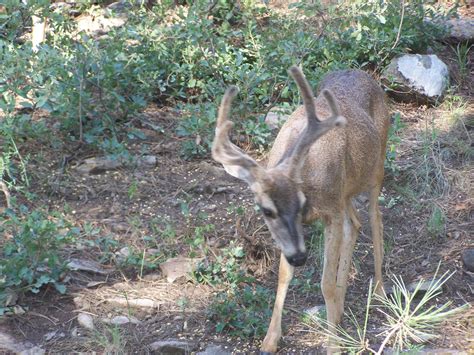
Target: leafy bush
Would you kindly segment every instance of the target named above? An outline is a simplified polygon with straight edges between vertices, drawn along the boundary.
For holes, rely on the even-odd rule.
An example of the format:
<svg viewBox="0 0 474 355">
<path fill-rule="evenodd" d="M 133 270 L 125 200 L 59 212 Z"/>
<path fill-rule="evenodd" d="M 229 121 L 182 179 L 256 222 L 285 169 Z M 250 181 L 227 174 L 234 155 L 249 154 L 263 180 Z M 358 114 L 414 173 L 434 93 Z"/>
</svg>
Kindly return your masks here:
<svg viewBox="0 0 474 355">
<path fill-rule="evenodd" d="M 294 64 L 302 64 L 310 82 L 314 85 L 323 74 L 330 70 L 370 64 L 381 65 L 403 49 L 422 50 L 440 33 L 435 21 L 427 22 L 424 18 L 436 19 L 444 13 L 419 0 L 406 2 L 403 12 L 399 1 L 357 1 L 340 4 L 328 12 L 332 19 L 323 24 L 324 30 L 318 38 L 308 30 L 308 22 L 321 19 L 312 4 L 300 3 L 287 13 L 277 13 L 252 0 L 242 2 L 220 1 L 211 6 L 208 1 L 201 0 L 184 7 L 176 7 L 170 2 L 161 2 L 150 11 L 133 6 L 128 13 L 128 22 L 99 39 L 82 34 L 74 34 L 75 25 L 68 14 L 59 9 L 50 12 L 42 2 L 32 10 L 18 1 L 11 1 L 6 5 L 12 16 L 0 19 L 0 54 L 4 64 L 0 69 L 0 107 L 7 115 L 16 134 L 20 128 L 33 123 L 29 113 L 18 115 L 14 105 L 30 109 L 46 108 L 59 123 L 59 127 L 67 138 L 92 144 L 105 151 L 115 153 L 123 152 L 122 140 L 127 136 L 120 129 L 152 99 L 183 99 L 195 107 L 189 106 L 177 132 L 188 138 L 183 145 L 183 155 L 188 158 L 205 155 L 209 150 L 215 113 L 210 107 L 216 105 L 227 85 L 236 83 L 241 89 L 234 111 L 237 132 L 248 136 L 252 144 L 262 148 L 268 144 L 269 132 L 261 120 L 269 107 L 280 101 L 299 104 L 299 93 L 288 77 L 287 68 Z M 47 42 L 37 54 L 33 54 L 29 45 L 17 43 L 33 10 L 46 12 L 51 19 L 51 30 Z"/>
<path fill-rule="evenodd" d="M 258 285 L 254 287 L 246 286 L 234 293 L 219 293 L 210 307 L 209 318 L 216 324 L 215 328 L 218 333 L 225 332 L 231 335 L 238 336 L 244 338 L 254 337 L 259 338 L 265 335 L 268 323 L 272 313 L 272 308 L 274 300 L 274 292 L 267 289 Z"/>
<path fill-rule="evenodd" d="M 245 272 L 241 269 L 240 262 L 245 254 L 242 247 L 231 244 L 228 248 L 224 248 L 221 255 L 217 255 L 215 261 L 211 262 L 205 261 L 200 264 L 194 273 L 194 276 L 197 282 L 213 285 L 221 285 L 226 282 L 233 289 L 239 286 L 240 283 L 253 280 L 245 274 Z"/>
<path fill-rule="evenodd" d="M 66 262 L 61 256 L 61 252 L 64 247 L 74 241 L 78 233 L 77 229 L 72 227 L 57 213 L 49 213 L 39 210 L 29 211 L 23 206 L 18 214 L 9 209 L 2 217 L 4 221 L 0 226 L 0 231 L 6 240 L 3 246 L 2 257 L 0 261 L 0 299 L 4 294 L 4 290 L 9 287 L 22 292 L 30 291 L 36 293 L 46 284 L 52 284 L 59 292 L 64 293 L 66 288 L 61 282 L 63 274 L 67 269 Z"/>
</svg>

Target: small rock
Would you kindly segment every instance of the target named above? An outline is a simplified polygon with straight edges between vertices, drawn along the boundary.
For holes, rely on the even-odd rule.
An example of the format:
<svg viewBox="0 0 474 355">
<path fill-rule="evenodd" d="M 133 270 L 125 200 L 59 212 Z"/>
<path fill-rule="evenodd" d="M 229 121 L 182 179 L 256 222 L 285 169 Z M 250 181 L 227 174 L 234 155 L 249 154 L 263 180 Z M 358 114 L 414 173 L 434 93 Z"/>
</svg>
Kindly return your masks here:
<svg viewBox="0 0 474 355">
<path fill-rule="evenodd" d="M 94 157 L 86 159 L 79 164 L 75 167 L 76 171 L 82 174 L 99 174 L 106 171 L 112 170 L 116 170 L 124 166 L 135 164 L 139 166 L 143 165 L 150 166 L 156 166 L 157 162 L 157 157 L 150 155 L 146 155 L 141 157 L 133 157 L 129 159 L 104 156 L 98 157 Z"/>
<path fill-rule="evenodd" d="M 82 174 L 98 174 L 108 170 L 115 170 L 123 165 L 123 159 L 119 159 L 107 157 L 95 157 L 89 158 L 84 160 L 80 165 L 76 166 L 76 171 Z"/>
<path fill-rule="evenodd" d="M 470 272 L 474 272 L 474 248 L 470 248 L 463 251 L 461 257 L 463 264 L 464 268 L 468 271 Z"/>
<path fill-rule="evenodd" d="M 398 98 L 405 101 L 418 101 L 432 103 L 436 103 L 442 99 L 446 91 L 449 80 L 449 74 L 447 66 L 435 55 L 406 54 L 401 56 L 394 58 L 389 65 L 384 71 L 381 78 L 389 93 Z"/>
<path fill-rule="evenodd" d="M 140 322 L 137 318 L 130 316 L 131 317 L 125 316 L 116 316 L 111 319 L 103 319 L 103 322 L 115 325 L 122 325 L 130 323 L 135 324 L 140 324 Z"/>
<path fill-rule="evenodd" d="M 77 318 L 78 323 L 83 327 L 87 329 L 92 330 L 94 329 L 94 324 L 92 316 L 88 315 L 90 314 L 80 313 Z"/>
<path fill-rule="evenodd" d="M 141 157 L 138 162 L 140 166 L 141 165 L 156 166 L 157 162 L 157 157 L 155 156 L 150 155 L 146 155 L 142 157 Z"/>
<path fill-rule="evenodd" d="M 205 350 L 201 351 L 196 353 L 196 355 L 228 355 L 233 354 L 229 351 L 226 350 L 222 347 L 223 346 L 210 344 L 210 345 L 207 346 Z"/>
<path fill-rule="evenodd" d="M 308 309 L 304 310 L 304 314 L 305 313 L 311 317 L 321 317 L 324 313 L 326 310 L 326 309 L 325 305 L 317 305 Z"/>
<path fill-rule="evenodd" d="M 279 107 L 273 107 L 268 113 L 265 118 L 265 122 L 270 129 L 273 130 L 280 129 L 281 126 L 287 121 L 290 116 L 286 114 L 284 109 Z"/>
<path fill-rule="evenodd" d="M 110 271 L 105 269 L 104 269 L 102 265 L 96 262 L 91 260 L 79 259 L 71 258 L 73 259 L 70 259 L 67 265 L 69 268 L 73 270 L 86 271 L 105 275 L 110 273 Z"/>
<path fill-rule="evenodd" d="M 156 341 L 148 346 L 154 351 L 156 351 L 161 354 L 174 355 L 188 354 L 196 349 L 196 344 L 190 342 L 175 340 L 166 340 L 162 341 Z"/>
<path fill-rule="evenodd" d="M 204 260 L 201 258 L 188 258 L 179 256 L 181 257 L 172 258 L 159 265 L 163 275 L 168 279 L 166 280 L 170 283 L 174 282 L 177 278 L 182 277 L 194 271 L 201 260 Z"/>
<path fill-rule="evenodd" d="M 128 247 L 124 247 L 119 250 L 119 254 L 126 258 L 127 256 L 128 258 L 131 254 L 130 248 Z"/>
</svg>

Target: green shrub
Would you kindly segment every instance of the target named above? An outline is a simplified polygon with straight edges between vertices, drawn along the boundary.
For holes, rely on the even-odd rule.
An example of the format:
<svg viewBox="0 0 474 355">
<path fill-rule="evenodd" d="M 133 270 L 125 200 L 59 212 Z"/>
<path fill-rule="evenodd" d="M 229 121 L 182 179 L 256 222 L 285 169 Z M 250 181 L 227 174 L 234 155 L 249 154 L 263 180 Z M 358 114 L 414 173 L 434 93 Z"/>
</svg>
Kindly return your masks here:
<svg viewBox="0 0 474 355">
<path fill-rule="evenodd" d="M 22 292 L 30 291 L 36 294 L 45 284 L 52 284 L 59 292 L 64 293 L 66 289 L 61 281 L 67 268 L 66 263 L 61 254 L 63 248 L 73 242 L 78 233 L 77 229 L 72 227 L 57 213 L 49 213 L 39 210 L 28 211 L 23 206 L 18 213 L 9 210 L 1 216 L 4 221 L 0 226 L 0 233 L 5 236 L 0 264 L 0 299 L 4 294 L 4 289 L 9 288 Z"/>
<path fill-rule="evenodd" d="M 216 296 L 211 306 L 209 313 L 209 319 L 216 323 L 215 328 L 218 333 L 225 332 L 231 335 L 243 338 L 259 338 L 265 335 L 272 312 L 274 297 L 274 292 L 258 285 L 253 287 L 247 286 L 233 293 L 221 293 Z"/>
<path fill-rule="evenodd" d="M 217 255 L 214 261 L 210 262 L 208 261 L 201 262 L 198 267 L 194 272 L 194 277 L 197 282 L 213 285 L 219 285 L 228 284 L 233 289 L 237 288 L 240 283 L 251 281 L 253 278 L 248 277 L 241 268 L 241 261 L 245 255 L 243 248 L 240 246 L 236 246 L 232 243 L 229 247 L 223 249 L 221 255 Z"/>
</svg>

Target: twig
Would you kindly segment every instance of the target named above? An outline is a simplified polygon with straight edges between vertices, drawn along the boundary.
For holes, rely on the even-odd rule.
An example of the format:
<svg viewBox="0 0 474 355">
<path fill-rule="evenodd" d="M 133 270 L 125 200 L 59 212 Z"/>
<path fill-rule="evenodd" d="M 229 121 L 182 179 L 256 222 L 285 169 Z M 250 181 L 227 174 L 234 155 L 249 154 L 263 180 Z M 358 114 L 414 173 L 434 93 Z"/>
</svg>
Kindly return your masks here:
<svg viewBox="0 0 474 355">
<path fill-rule="evenodd" d="M 401 323 L 399 323 L 394 327 L 392 329 L 387 335 L 380 346 L 378 351 L 377 351 L 376 355 L 381 355 L 387 343 L 396 331 L 400 329 Z"/>
<path fill-rule="evenodd" d="M 401 14 L 400 21 L 398 29 L 397 34 L 395 41 L 390 49 L 385 56 L 380 62 L 382 64 L 383 64 L 390 54 L 391 51 L 397 46 L 400 39 L 401 32 L 404 19 L 405 9 L 405 0 L 402 0 L 401 3 Z"/>
<path fill-rule="evenodd" d="M 7 185 L 2 181 L 0 181 L 0 186 L 5 196 L 7 207 L 7 208 L 11 208 L 10 195 Z"/>
</svg>

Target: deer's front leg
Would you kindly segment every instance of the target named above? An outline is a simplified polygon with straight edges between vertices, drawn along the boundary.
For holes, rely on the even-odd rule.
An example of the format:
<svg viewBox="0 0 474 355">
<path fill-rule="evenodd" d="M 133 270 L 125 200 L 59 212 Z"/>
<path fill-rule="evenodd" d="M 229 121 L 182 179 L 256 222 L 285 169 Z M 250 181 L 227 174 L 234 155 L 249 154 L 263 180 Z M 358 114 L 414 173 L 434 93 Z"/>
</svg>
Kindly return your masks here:
<svg viewBox="0 0 474 355">
<path fill-rule="evenodd" d="M 337 298 L 339 292 L 336 291 L 337 286 L 337 277 L 339 260 L 341 253 L 341 241 L 343 234 L 343 215 L 339 216 L 335 216 L 325 228 L 324 264 L 321 287 L 326 306 L 327 320 L 331 333 L 335 332 L 336 330 L 335 326 L 340 322 L 341 313 L 339 300 Z M 328 353 L 337 353 L 339 349 L 335 340 L 330 337 L 329 340 Z"/>
<path fill-rule="evenodd" d="M 281 321 L 284 303 L 286 296 L 289 284 L 293 276 L 294 271 L 294 267 L 289 264 L 282 252 L 280 257 L 278 285 L 276 297 L 271 321 L 261 348 L 261 353 L 275 353 L 277 350 L 278 342 L 281 337 L 282 332 L 281 329 Z"/>
</svg>

